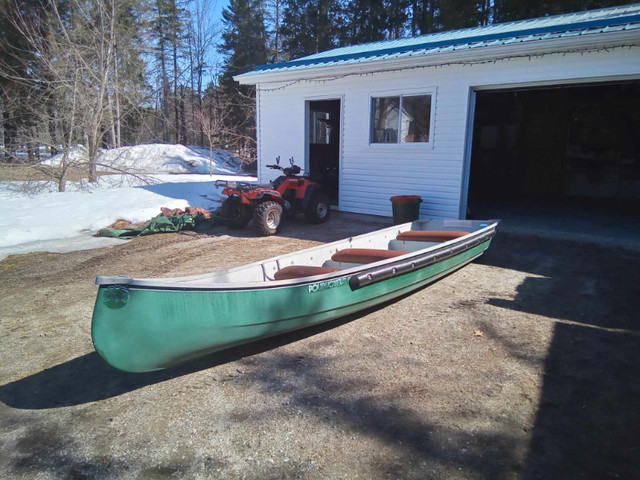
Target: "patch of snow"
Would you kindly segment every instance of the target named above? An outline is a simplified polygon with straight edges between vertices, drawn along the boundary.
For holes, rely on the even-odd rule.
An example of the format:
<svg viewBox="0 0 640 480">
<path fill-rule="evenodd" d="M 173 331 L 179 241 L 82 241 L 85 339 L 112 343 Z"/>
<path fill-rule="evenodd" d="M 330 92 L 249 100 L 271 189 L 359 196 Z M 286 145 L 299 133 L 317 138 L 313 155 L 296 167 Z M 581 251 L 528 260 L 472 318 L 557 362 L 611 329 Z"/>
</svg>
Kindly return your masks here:
<svg viewBox="0 0 640 480">
<path fill-rule="evenodd" d="M 220 189 L 213 187 L 216 179 L 250 182 L 258 181 L 255 177 L 218 175 L 212 177 L 208 175 L 153 175 L 154 184 L 137 184 L 129 178 L 112 179 L 108 176 L 102 177 L 93 190 L 82 190 L 77 182 L 69 182 L 69 192 L 44 192 L 32 197 L 15 193 L 14 189 L 17 182 L 0 182 L 0 202 L 3 206 L 0 216 L 0 260 L 11 254 L 40 251 L 63 252 L 79 249 L 96 248 L 109 244 L 118 244 L 121 240 L 92 237 L 98 230 L 111 224 L 120 218 L 135 222 L 145 221 L 160 214 L 160 207 L 182 208 L 194 206 L 212 210 L 218 207 L 223 199 Z"/>
<path fill-rule="evenodd" d="M 0 247 L 0 261 L 9 255 L 20 254 L 24 254 L 34 252 L 45 252 L 66 253 L 74 251 L 95 249 L 112 245 L 125 243 L 130 240 L 102 237 L 95 237 L 85 234 L 61 239 L 42 240 L 15 245 L 8 247 Z"/>
</svg>

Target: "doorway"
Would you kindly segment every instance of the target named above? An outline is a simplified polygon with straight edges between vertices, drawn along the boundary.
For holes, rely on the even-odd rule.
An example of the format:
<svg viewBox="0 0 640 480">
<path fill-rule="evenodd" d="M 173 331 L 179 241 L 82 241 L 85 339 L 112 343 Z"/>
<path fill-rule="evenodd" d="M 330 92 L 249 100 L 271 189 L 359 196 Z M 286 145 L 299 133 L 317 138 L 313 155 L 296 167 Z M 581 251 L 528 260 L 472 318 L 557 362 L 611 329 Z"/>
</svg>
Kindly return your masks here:
<svg viewBox="0 0 640 480">
<path fill-rule="evenodd" d="M 341 100 L 308 101 L 308 136 L 307 140 L 308 152 L 308 172 L 312 180 L 320 183 L 334 205 L 338 205 L 339 179 L 340 149 L 341 115 Z"/>
<path fill-rule="evenodd" d="M 578 232 L 584 235 L 607 232 L 614 238 L 625 238 L 640 234 L 640 218 L 637 213 L 640 208 L 640 135 L 640 81 L 581 85 L 560 85 L 550 87 L 487 91 L 479 91 L 476 96 L 467 216 L 471 218 L 503 218 L 503 227 L 563 232 Z"/>
<path fill-rule="evenodd" d="M 568 202 L 595 199 L 601 204 L 605 202 L 624 204 L 632 200 L 640 200 L 640 138 L 637 134 L 640 123 L 640 82 L 579 86 L 560 86 L 547 88 L 478 92 L 476 100 L 469 195 L 470 203 L 494 200 L 516 202 L 523 199 Z"/>
</svg>

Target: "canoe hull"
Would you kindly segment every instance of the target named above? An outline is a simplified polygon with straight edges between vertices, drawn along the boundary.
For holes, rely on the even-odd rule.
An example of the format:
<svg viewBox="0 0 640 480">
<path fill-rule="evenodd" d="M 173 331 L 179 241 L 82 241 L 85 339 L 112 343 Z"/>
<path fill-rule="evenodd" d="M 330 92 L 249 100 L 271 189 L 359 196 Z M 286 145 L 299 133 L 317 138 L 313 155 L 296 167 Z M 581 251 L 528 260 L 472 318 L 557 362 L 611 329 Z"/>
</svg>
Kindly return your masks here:
<svg viewBox="0 0 640 480">
<path fill-rule="evenodd" d="M 349 283 L 351 275 L 340 276 L 324 281 L 308 281 L 289 286 L 282 286 L 242 289 L 216 290 L 137 287 L 133 285 L 101 285 L 98 292 L 92 324 L 92 338 L 95 347 L 104 360 L 116 368 L 130 372 L 146 372 L 170 367 L 203 355 L 242 344 L 314 325 L 351 314 L 412 292 L 465 265 L 483 253 L 491 243 L 490 239 L 452 256 L 401 275 L 355 289 Z"/>
</svg>

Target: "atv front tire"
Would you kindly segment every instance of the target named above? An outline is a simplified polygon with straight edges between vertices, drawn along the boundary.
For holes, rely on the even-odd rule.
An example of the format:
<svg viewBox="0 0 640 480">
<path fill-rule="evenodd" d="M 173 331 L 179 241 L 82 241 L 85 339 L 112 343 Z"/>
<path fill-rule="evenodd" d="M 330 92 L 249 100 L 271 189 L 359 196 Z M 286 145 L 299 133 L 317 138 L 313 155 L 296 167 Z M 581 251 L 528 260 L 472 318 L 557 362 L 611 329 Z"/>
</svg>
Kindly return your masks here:
<svg viewBox="0 0 640 480">
<path fill-rule="evenodd" d="M 265 201 L 257 206 L 254 212 L 254 221 L 257 233 L 264 236 L 268 236 L 276 234 L 281 224 L 283 212 L 283 208 L 279 203 L 272 201 Z"/>
<path fill-rule="evenodd" d="M 223 222 L 232 229 L 240 229 L 245 227 L 251 219 L 251 212 L 250 207 L 243 205 L 239 199 L 234 197 L 229 197 L 221 204 L 220 216 Z"/>
<path fill-rule="evenodd" d="M 316 194 L 311 199 L 308 205 L 305 213 L 307 221 L 314 224 L 324 223 L 328 219 L 330 212 L 330 202 L 328 197 L 322 194 Z"/>
</svg>

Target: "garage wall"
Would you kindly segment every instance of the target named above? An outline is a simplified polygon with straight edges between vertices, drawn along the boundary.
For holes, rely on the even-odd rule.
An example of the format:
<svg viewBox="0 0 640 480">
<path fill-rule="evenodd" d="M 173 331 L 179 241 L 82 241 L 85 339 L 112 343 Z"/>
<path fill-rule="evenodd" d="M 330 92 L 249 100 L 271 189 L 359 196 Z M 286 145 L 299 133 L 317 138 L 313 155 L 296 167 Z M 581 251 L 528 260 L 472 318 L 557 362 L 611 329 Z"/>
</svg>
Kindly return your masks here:
<svg viewBox="0 0 640 480">
<path fill-rule="evenodd" d="M 279 85 L 267 84 L 258 85 L 258 149 L 260 182 L 276 178 L 278 172 L 266 168 L 278 154 L 284 163 L 292 155 L 300 166 L 305 160 L 305 101 L 335 97 L 342 99 L 342 121 L 339 209 L 343 211 L 391 216 L 390 195 L 417 194 L 423 196 L 421 218 L 458 218 L 464 201 L 468 165 L 466 160 L 471 91 L 477 88 L 500 88 L 541 84 L 606 80 L 612 78 L 640 78 L 640 63 L 638 59 L 638 48 L 580 54 L 552 55 L 539 58 L 509 60 L 473 66 L 448 66 L 355 76 L 324 82 L 313 81 Z M 416 93 L 433 93 L 435 105 L 433 137 L 430 144 L 369 145 L 370 96 Z"/>
</svg>

